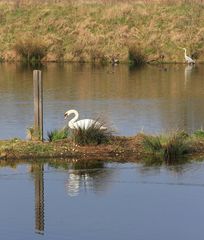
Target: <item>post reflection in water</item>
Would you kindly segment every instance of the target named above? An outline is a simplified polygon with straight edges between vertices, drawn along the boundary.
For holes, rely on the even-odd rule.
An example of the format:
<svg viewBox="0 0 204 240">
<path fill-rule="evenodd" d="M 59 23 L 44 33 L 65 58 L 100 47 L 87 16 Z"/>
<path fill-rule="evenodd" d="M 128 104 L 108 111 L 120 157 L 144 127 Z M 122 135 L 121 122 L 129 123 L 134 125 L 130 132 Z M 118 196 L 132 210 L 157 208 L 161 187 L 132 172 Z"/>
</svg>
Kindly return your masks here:
<svg viewBox="0 0 204 240">
<path fill-rule="evenodd" d="M 44 219 L 44 165 L 42 164 L 32 164 L 31 168 L 31 172 L 33 173 L 35 185 L 35 229 L 36 233 L 40 234 L 44 234 L 44 228 L 45 224 Z"/>
</svg>

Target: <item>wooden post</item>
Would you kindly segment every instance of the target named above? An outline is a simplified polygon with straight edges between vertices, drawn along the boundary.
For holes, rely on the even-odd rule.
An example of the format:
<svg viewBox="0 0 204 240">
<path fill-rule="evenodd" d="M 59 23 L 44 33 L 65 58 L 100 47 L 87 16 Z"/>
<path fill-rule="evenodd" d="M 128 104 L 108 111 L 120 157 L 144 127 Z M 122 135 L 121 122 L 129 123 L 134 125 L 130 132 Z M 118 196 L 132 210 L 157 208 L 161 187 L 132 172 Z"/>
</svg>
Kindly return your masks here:
<svg viewBox="0 0 204 240">
<path fill-rule="evenodd" d="M 42 75 L 40 70 L 34 70 L 33 72 L 33 76 L 34 94 L 34 134 L 39 140 L 43 141 L 43 86 Z"/>
</svg>

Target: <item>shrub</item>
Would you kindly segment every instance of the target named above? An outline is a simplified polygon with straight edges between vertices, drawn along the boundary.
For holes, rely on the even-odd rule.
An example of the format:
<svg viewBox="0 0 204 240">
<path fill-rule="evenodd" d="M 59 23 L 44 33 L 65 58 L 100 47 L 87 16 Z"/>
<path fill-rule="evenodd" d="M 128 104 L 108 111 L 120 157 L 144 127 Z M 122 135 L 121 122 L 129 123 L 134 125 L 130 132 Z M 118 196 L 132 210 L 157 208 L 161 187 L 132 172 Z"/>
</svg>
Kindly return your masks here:
<svg viewBox="0 0 204 240">
<path fill-rule="evenodd" d="M 67 128 L 63 128 L 65 129 L 59 129 L 61 130 L 55 129 L 54 130 L 47 133 L 48 137 L 48 139 L 50 142 L 59 140 L 66 139 L 68 137 L 69 133 Z"/>
<path fill-rule="evenodd" d="M 40 39 L 32 37 L 28 37 L 23 39 L 18 40 L 14 46 L 14 48 L 16 51 L 21 57 L 23 61 L 28 62 L 39 62 L 43 59 L 42 58 L 46 56 L 47 50 L 46 44 Z"/>
<path fill-rule="evenodd" d="M 94 124 L 87 128 L 87 129 L 79 127 L 77 129 L 73 129 L 72 136 L 73 141 L 78 144 L 81 145 L 96 145 L 106 143 L 108 143 L 112 135 L 112 132 L 109 130 L 105 128 L 100 128 L 103 126 L 99 124 Z"/>
<path fill-rule="evenodd" d="M 146 55 L 142 52 L 140 48 L 135 46 L 136 45 L 130 45 L 128 51 L 128 57 L 131 65 L 141 65 L 146 63 L 147 62 Z"/>
<path fill-rule="evenodd" d="M 162 158 L 165 162 L 170 163 L 175 163 L 176 160 L 180 157 L 188 153 L 192 150 L 191 147 L 188 135 L 185 132 L 181 131 L 176 131 L 166 135 L 154 136 L 150 136 L 144 135 L 143 138 L 143 145 L 145 149 L 149 152 L 155 157 Z"/>
</svg>

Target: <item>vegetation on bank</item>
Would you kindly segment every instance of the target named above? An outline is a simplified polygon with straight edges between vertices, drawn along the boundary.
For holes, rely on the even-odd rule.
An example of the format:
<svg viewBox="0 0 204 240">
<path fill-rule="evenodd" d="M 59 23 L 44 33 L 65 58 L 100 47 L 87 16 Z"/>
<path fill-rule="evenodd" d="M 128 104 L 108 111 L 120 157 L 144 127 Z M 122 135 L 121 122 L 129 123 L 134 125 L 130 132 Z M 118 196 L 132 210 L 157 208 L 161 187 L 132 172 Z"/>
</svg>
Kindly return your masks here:
<svg viewBox="0 0 204 240">
<path fill-rule="evenodd" d="M 194 140 L 187 134 L 183 131 L 175 131 L 168 134 L 165 134 L 157 136 L 152 136 L 144 135 L 143 140 L 143 144 L 146 150 L 152 155 L 153 159 L 158 160 L 158 162 L 163 161 L 164 161 L 169 164 L 174 163 L 180 158 L 187 154 L 192 153 L 194 150 Z"/>
<path fill-rule="evenodd" d="M 125 62 L 131 61 L 132 63 L 151 62 L 157 61 L 162 62 L 184 62 L 184 52 L 178 47 L 186 47 L 189 54 L 200 61 L 204 61 L 204 5 L 199 1 L 175 1 L 171 0 L 165 1 L 113 1 L 109 0 L 99 1 L 26 1 L 15 1 L 0 1 L 0 61 L 15 61 L 19 60 L 34 61 L 69 61 L 101 63 L 120 61 Z"/>
<path fill-rule="evenodd" d="M 52 140 L 52 142 L 49 134 L 49 141 L 42 142 L 30 140 L 31 141 L 24 141 L 16 138 L 11 140 L 4 141 L 0 141 L 0 160 L 8 160 L 12 159 L 19 160 L 23 159 L 56 158 L 71 158 L 85 160 L 90 160 L 97 159 L 102 160 L 125 161 L 140 161 L 149 164 L 163 164 L 161 163 L 170 164 L 175 164 L 183 160 L 185 156 L 189 157 L 195 154 L 204 154 L 204 130 L 199 130 L 191 135 L 189 135 L 183 131 L 175 131 L 168 134 L 164 134 L 156 136 L 148 135 L 141 133 L 133 137 L 120 137 L 111 135 L 109 131 L 105 135 L 107 138 L 103 143 L 104 135 L 99 135 L 102 141 L 99 141 L 99 136 L 95 129 L 91 128 L 87 130 L 83 130 L 82 137 L 83 141 L 79 142 L 76 138 L 79 137 L 79 132 L 75 131 L 68 135 L 68 137 L 61 133 L 61 131 L 54 130 L 52 136 L 56 136 Z M 87 142 L 84 142 L 84 132 L 86 132 L 85 138 Z M 105 131 L 102 129 L 101 134 Z"/>
</svg>

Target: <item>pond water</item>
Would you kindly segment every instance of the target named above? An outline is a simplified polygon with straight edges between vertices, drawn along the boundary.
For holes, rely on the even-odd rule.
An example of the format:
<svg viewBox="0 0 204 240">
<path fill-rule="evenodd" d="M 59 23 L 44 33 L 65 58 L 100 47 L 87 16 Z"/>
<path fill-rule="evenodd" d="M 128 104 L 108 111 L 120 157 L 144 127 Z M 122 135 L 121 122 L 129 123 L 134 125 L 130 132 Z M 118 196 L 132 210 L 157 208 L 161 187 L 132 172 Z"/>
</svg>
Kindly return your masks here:
<svg viewBox="0 0 204 240">
<path fill-rule="evenodd" d="M 203 228 L 204 210 L 203 206 L 204 192 L 204 162 L 198 162 L 190 163 L 182 166 L 166 167 L 146 167 L 139 164 L 127 164 L 96 162 L 89 163 L 67 162 L 58 165 L 53 161 L 52 163 L 36 164 L 21 163 L 8 166 L 2 163 L 0 169 L 0 224 L 1 240 L 25 240 L 29 239 L 56 240 L 82 240 L 86 239 L 93 240 L 122 240 L 126 239 L 153 240 L 191 239 L 203 240 L 204 236 Z"/>
<path fill-rule="evenodd" d="M 104 67 L 84 64 L 49 64 L 42 67 L 44 83 L 44 112 L 45 136 L 48 131 L 58 128 L 63 127 L 66 123 L 63 116 L 65 111 L 73 108 L 78 110 L 80 114 L 80 118 L 92 118 L 102 117 L 116 130 L 117 134 L 129 136 L 137 133 L 142 130 L 148 133 L 159 133 L 170 130 L 181 128 L 189 132 L 191 132 L 202 127 L 204 122 L 204 82 L 203 78 L 204 74 L 204 65 L 189 66 L 183 65 L 147 66 L 139 68 L 130 69 L 127 65 L 109 66 Z M 33 126 L 33 97 L 32 68 L 13 64 L 0 64 L 0 71 L 0 139 L 18 137 L 25 138 L 27 128 Z"/>
</svg>

